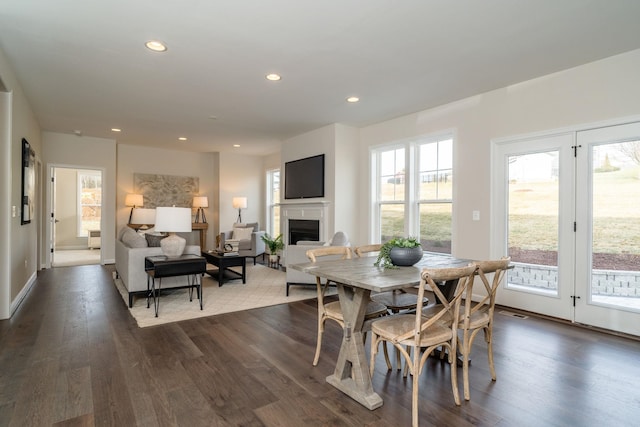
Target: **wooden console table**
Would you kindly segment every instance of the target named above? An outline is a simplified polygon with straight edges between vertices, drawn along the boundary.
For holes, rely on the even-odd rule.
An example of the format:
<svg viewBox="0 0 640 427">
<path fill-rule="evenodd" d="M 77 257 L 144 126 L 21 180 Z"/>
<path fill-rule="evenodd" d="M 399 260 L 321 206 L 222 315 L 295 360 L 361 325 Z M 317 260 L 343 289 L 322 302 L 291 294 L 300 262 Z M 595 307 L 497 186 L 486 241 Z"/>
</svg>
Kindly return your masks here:
<svg viewBox="0 0 640 427">
<path fill-rule="evenodd" d="M 199 241 L 201 250 L 204 251 L 206 250 L 206 233 L 208 229 L 208 223 L 192 223 L 192 231 L 199 231 Z M 128 224 L 128 226 L 136 230 L 137 230 L 144 226 L 152 227 L 154 224 Z"/>
</svg>

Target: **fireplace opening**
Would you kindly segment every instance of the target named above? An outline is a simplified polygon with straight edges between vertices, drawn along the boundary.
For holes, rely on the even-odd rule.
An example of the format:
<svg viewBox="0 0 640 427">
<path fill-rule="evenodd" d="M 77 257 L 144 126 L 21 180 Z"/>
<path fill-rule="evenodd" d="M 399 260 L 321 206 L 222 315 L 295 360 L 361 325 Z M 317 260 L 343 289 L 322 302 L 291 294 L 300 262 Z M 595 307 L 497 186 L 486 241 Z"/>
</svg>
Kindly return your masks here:
<svg viewBox="0 0 640 427">
<path fill-rule="evenodd" d="M 320 225 L 320 220 L 298 220 L 290 219 L 288 223 L 289 229 L 289 238 L 288 242 L 291 246 L 301 240 L 312 241 L 320 241 L 320 235 L 319 231 Z"/>
</svg>

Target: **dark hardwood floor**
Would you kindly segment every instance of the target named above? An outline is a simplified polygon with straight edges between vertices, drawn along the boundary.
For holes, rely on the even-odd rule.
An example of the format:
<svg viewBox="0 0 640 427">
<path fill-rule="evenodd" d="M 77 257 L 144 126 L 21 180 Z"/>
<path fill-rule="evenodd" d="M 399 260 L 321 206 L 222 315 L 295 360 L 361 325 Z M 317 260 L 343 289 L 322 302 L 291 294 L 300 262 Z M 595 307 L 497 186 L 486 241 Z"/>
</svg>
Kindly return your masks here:
<svg viewBox="0 0 640 427">
<path fill-rule="evenodd" d="M 35 285 L 12 319 L 0 322 L 0 426 L 403 426 L 411 424 L 411 386 L 398 371 L 388 372 L 380 356 L 372 383 L 385 402 L 381 408 L 371 412 L 324 382 L 332 370 L 342 332 L 334 323 L 328 322 L 320 365 L 312 367 L 316 333 L 316 301 L 307 301 L 141 329 L 136 324 L 111 281 L 113 267 L 91 266 L 53 268 L 40 273 Z M 476 341 L 471 369 L 471 401 L 456 407 L 451 394 L 448 365 L 436 359 L 429 361 L 420 379 L 420 426 L 627 426 L 640 424 L 640 342 L 535 317 L 523 319 L 499 314 L 496 319 L 494 351 L 498 381 L 491 382 L 482 338 Z"/>
</svg>

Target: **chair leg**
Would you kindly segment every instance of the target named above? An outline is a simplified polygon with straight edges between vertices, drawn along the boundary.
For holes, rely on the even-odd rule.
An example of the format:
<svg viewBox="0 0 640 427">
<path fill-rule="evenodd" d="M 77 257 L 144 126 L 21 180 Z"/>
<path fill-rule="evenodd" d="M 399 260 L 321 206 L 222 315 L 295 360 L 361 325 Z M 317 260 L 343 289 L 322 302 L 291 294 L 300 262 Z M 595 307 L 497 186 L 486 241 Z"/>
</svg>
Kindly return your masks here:
<svg viewBox="0 0 640 427">
<path fill-rule="evenodd" d="M 322 338 L 324 327 L 324 323 L 325 319 L 323 317 L 319 317 L 318 320 L 318 328 L 317 343 L 316 350 L 313 362 L 313 366 L 317 366 L 319 359 L 321 348 L 322 342 Z"/>
<path fill-rule="evenodd" d="M 468 342 L 464 342 L 461 347 L 461 351 L 463 358 L 463 389 L 464 399 L 468 401 L 470 400 L 469 372 L 469 349 L 470 347 Z M 457 360 L 453 363 L 457 365 Z"/>
<path fill-rule="evenodd" d="M 372 377 L 374 373 L 375 363 L 375 358 L 377 353 L 378 347 L 378 335 L 372 332 L 371 340 L 370 359 L 370 376 Z M 383 344 L 386 348 L 386 343 L 387 342 L 383 341 Z"/>
<path fill-rule="evenodd" d="M 413 354 L 412 391 L 412 427 L 419 427 L 418 416 L 418 397 L 419 377 L 420 367 L 419 365 L 420 353 L 417 348 Z"/>
<path fill-rule="evenodd" d="M 460 406 L 461 404 L 459 393 L 457 375 L 457 361 L 455 356 L 457 347 L 456 344 L 456 338 L 454 337 L 452 341 L 453 342 L 450 348 L 450 352 L 453 356 L 450 364 L 451 374 L 452 391 L 454 396 L 455 405 Z"/>
<path fill-rule="evenodd" d="M 392 370 L 392 366 L 389 358 L 387 346 L 387 342 L 385 341 L 383 341 L 383 351 L 385 359 L 386 364 L 389 371 Z"/>
<path fill-rule="evenodd" d="M 496 375 L 493 358 L 492 341 L 492 327 L 490 326 L 484 329 L 485 336 L 485 340 L 487 343 L 488 355 L 488 359 L 490 370 L 491 376 L 493 381 L 496 381 Z"/>
</svg>

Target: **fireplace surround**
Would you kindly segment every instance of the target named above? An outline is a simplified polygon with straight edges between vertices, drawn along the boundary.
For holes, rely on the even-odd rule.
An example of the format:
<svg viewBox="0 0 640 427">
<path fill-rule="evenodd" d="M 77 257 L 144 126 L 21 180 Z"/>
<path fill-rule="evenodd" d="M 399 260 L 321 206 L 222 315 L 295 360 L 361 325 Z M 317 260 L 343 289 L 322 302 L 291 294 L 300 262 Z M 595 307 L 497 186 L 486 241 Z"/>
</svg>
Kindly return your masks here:
<svg viewBox="0 0 640 427">
<path fill-rule="evenodd" d="M 311 240 L 328 241 L 329 223 L 329 217 L 328 213 L 329 207 L 329 202 L 299 202 L 297 203 L 285 203 L 281 204 L 282 231 L 286 246 L 289 245 L 294 241 L 303 240 Z M 306 226 L 312 222 L 315 222 L 311 232 L 307 230 L 295 230 L 296 226 L 301 225 Z M 294 235 L 292 240 L 290 229 L 291 225 L 294 225 Z M 310 221 L 309 223 L 305 222 L 296 222 L 299 221 Z M 313 236 L 309 233 L 313 232 Z"/>
</svg>

